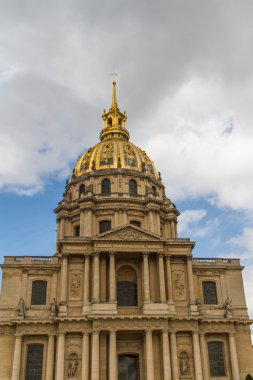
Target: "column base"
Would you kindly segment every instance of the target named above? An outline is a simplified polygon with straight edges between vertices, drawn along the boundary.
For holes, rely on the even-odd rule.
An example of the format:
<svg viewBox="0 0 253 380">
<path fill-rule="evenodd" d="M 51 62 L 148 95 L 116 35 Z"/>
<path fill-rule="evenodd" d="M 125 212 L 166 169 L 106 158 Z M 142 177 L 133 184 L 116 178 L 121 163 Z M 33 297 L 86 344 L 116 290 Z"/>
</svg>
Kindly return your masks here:
<svg viewBox="0 0 253 380">
<path fill-rule="evenodd" d="M 91 303 L 87 303 L 83 305 L 82 311 L 82 315 L 86 315 L 91 313 L 91 308 L 92 310 Z"/>
<path fill-rule="evenodd" d="M 190 315 L 191 315 L 195 316 L 194 315 L 198 316 L 199 314 L 199 312 L 198 305 L 194 304 L 190 304 Z"/>
<path fill-rule="evenodd" d="M 155 315 L 159 315 L 168 314 L 169 310 L 169 307 L 167 301 L 166 303 L 152 302 L 144 302 L 143 307 L 143 314 Z"/>
<path fill-rule="evenodd" d="M 58 316 L 61 317 L 67 316 L 67 302 L 63 301 L 65 302 L 62 301 L 61 303 L 60 301 L 59 308 Z"/>
<path fill-rule="evenodd" d="M 115 303 L 111 303 L 107 302 L 105 303 L 93 303 L 91 308 L 91 312 L 95 314 L 100 314 L 113 315 L 117 314 L 117 304 Z"/>
</svg>

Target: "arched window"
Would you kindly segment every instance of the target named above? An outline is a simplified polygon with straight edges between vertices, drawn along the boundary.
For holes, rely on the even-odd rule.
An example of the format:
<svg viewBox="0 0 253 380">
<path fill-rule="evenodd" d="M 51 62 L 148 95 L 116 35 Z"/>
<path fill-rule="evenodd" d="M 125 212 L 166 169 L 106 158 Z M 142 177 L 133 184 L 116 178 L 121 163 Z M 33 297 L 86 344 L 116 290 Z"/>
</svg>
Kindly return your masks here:
<svg viewBox="0 0 253 380">
<path fill-rule="evenodd" d="M 73 228 L 74 232 L 74 236 L 76 237 L 79 237 L 80 235 L 80 225 L 74 226 L 74 230 Z"/>
<path fill-rule="evenodd" d="M 26 365 L 26 369 L 25 380 L 42 380 L 43 359 L 43 353 L 44 345 L 42 344 L 28 344 L 27 349 Z"/>
<path fill-rule="evenodd" d="M 112 118 L 108 118 L 108 125 L 111 126 L 112 126 Z"/>
<path fill-rule="evenodd" d="M 135 180 L 131 179 L 129 182 L 129 194 L 132 196 L 136 196 L 137 194 L 137 182 Z"/>
<path fill-rule="evenodd" d="M 106 179 L 103 180 L 101 184 L 101 193 L 105 195 L 107 195 L 111 193 L 111 184 L 110 180 L 106 178 Z"/>
<path fill-rule="evenodd" d="M 141 227 L 141 222 L 136 220 L 132 220 L 131 219 L 130 224 L 134 225 L 138 227 Z"/>
<path fill-rule="evenodd" d="M 79 188 L 79 196 L 80 198 L 82 194 L 83 195 L 85 192 L 85 185 L 83 184 L 81 184 Z"/>
<path fill-rule="evenodd" d="M 213 377 L 218 377 L 225 376 L 225 372 L 224 355 L 223 343 L 219 341 L 211 341 L 213 342 L 208 342 L 208 350 L 209 366 L 210 376 Z"/>
<path fill-rule="evenodd" d="M 155 197 L 156 195 L 156 187 L 154 186 L 152 186 L 152 193 Z"/>
<path fill-rule="evenodd" d="M 107 231 L 111 229 L 111 221 L 109 220 L 103 220 L 99 222 L 99 233 L 102 233 Z"/>
<path fill-rule="evenodd" d="M 137 292 L 137 280 L 136 273 L 134 269 L 128 266 L 124 266 L 119 269 L 119 270 L 117 274 L 117 305 L 123 307 L 136 306 L 138 305 Z"/>
<path fill-rule="evenodd" d="M 202 284 L 203 292 L 204 304 L 208 304 L 212 305 L 214 304 L 218 304 L 217 297 L 216 287 L 216 283 L 212 281 L 204 281 Z"/>
<path fill-rule="evenodd" d="M 46 305 L 47 286 L 47 281 L 39 280 L 37 280 L 32 282 L 32 290 L 31 301 L 31 305 Z"/>
</svg>

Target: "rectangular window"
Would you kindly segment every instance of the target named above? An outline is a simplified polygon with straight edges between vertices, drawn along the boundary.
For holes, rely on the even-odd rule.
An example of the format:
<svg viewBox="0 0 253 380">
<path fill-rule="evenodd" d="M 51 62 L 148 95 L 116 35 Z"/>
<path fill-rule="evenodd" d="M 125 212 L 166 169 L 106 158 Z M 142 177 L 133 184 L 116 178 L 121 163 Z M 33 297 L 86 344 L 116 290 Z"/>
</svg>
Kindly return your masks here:
<svg viewBox="0 0 253 380">
<path fill-rule="evenodd" d="M 213 377 L 225 376 L 225 367 L 224 362 L 223 347 L 223 343 L 221 342 L 214 341 L 212 342 L 208 342 L 208 352 L 209 362 L 210 376 Z"/>
<path fill-rule="evenodd" d="M 217 299 L 216 287 L 216 283 L 212 281 L 206 281 L 202 283 L 203 291 L 204 304 L 218 304 Z"/>
<path fill-rule="evenodd" d="M 26 375 L 25 380 L 42 380 L 43 359 L 43 350 L 44 346 L 41 344 L 30 344 L 27 346 L 27 350 L 26 371 Z"/>
<path fill-rule="evenodd" d="M 32 284 L 32 288 L 31 305 L 46 305 L 47 286 L 47 282 L 45 281 L 39 280 L 37 281 L 33 281 Z"/>
</svg>

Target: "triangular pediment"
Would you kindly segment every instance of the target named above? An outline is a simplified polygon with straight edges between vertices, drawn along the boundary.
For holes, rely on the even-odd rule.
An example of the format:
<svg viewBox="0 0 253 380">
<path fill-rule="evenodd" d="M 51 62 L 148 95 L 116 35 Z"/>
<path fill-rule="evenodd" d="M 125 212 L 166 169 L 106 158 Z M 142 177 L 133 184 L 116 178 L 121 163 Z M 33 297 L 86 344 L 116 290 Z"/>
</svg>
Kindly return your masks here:
<svg viewBox="0 0 253 380">
<path fill-rule="evenodd" d="M 96 240 L 104 240 L 131 241 L 159 241 L 163 240 L 160 236 L 151 232 L 145 230 L 139 227 L 129 224 L 122 226 L 109 231 L 107 231 L 101 234 L 96 237 Z"/>
</svg>

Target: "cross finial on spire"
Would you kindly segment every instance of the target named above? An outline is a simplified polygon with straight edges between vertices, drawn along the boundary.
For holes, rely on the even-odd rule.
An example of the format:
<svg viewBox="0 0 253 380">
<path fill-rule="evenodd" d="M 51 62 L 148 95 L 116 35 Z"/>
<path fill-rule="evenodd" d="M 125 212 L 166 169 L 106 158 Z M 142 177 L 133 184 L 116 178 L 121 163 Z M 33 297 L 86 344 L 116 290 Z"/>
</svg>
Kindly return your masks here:
<svg viewBox="0 0 253 380">
<path fill-rule="evenodd" d="M 113 83 L 112 96 L 112 103 L 111 108 L 115 108 L 116 107 L 117 109 L 117 103 L 116 88 L 116 78 L 117 74 L 115 73 L 112 74 L 113 80 L 112 85 Z"/>
</svg>

